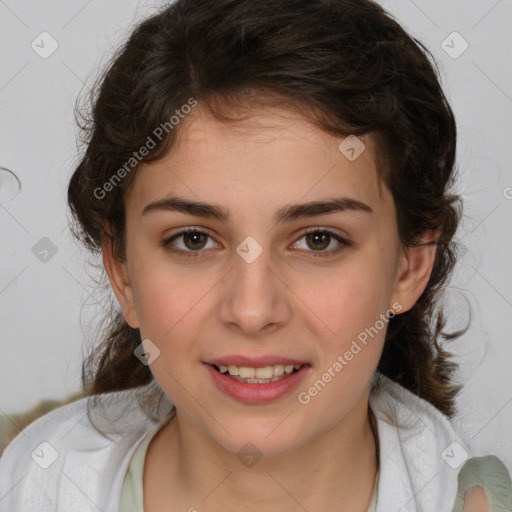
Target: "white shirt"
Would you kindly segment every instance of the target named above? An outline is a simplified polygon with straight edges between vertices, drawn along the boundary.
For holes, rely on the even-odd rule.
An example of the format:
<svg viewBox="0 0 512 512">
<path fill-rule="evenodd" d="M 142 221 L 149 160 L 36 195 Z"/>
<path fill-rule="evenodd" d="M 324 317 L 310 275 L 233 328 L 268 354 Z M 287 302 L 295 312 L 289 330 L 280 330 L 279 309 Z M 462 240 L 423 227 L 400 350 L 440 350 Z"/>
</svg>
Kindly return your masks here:
<svg viewBox="0 0 512 512">
<path fill-rule="evenodd" d="M 158 409 L 152 409 L 153 418 L 148 418 L 131 391 L 123 391 L 103 395 L 105 405 L 92 411 L 93 420 L 103 429 L 113 431 L 107 439 L 92 426 L 87 416 L 86 397 L 60 407 L 43 416 L 27 427 L 8 445 L 0 459 L 0 512 L 118 512 L 122 486 L 133 454 L 147 433 L 165 417 L 172 406 L 165 396 Z M 462 440 L 456 434 L 447 418 L 431 405 L 385 377 L 381 376 L 381 384 L 370 398 L 370 406 L 377 420 L 380 464 L 376 512 L 451 512 L 457 491 L 457 475 L 469 452 Z"/>
</svg>

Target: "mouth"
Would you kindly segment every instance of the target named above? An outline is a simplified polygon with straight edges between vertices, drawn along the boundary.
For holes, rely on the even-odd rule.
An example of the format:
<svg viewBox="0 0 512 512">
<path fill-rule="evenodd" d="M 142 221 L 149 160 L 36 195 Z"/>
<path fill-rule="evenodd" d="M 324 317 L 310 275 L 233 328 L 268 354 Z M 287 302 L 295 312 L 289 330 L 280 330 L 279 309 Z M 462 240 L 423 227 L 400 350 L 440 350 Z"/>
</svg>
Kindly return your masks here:
<svg viewBox="0 0 512 512">
<path fill-rule="evenodd" d="M 254 367 L 231 365 L 221 365 L 212 364 L 213 368 L 220 373 L 236 381 L 251 384 L 267 384 L 285 379 L 300 370 L 305 365 L 301 364 L 278 364 L 260 367 Z"/>
<path fill-rule="evenodd" d="M 274 358 L 267 358 L 258 360 L 236 357 L 227 359 L 205 362 L 204 364 L 216 388 L 224 395 L 241 402 L 255 404 L 261 404 L 271 402 L 290 395 L 293 390 L 306 378 L 312 368 L 310 364 L 295 360 L 282 360 Z"/>
</svg>

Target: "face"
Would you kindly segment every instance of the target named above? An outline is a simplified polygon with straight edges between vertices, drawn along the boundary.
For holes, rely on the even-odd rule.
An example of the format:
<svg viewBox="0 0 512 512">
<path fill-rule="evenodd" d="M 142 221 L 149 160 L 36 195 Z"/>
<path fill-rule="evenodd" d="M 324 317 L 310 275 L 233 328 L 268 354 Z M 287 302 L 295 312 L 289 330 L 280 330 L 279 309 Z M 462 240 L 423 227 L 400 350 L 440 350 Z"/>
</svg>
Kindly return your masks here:
<svg viewBox="0 0 512 512">
<path fill-rule="evenodd" d="M 379 189 L 374 155 L 376 150 L 370 137 L 358 137 L 366 146 L 357 159 L 351 150 L 337 148 L 344 139 L 325 134 L 298 115 L 276 110 L 261 111 L 249 120 L 239 124 L 218 122 L 198 108 L 182 123 L 179 140 L 164 159 L 140 167 L 125 198 L 126 216 L 126 261 L 119 262 L 104 245 L 105 266 L 128 323 L 140 329 L 147 351 L 154 354 L 150 369 L 158 383 L 176 407 L 178 418 L 234 454 L 249 441 L 265 454 L 284 454 L 314 441 L 341 425 L 356 424 L 367 411 L 369 386 L 382 350 L 389 318 L 412 307 L 426 285 L 433 261 L 433 249 L 424 247 L 407 252 L 399 244 L 393 199 L 383 183 Z"/>
</svg>

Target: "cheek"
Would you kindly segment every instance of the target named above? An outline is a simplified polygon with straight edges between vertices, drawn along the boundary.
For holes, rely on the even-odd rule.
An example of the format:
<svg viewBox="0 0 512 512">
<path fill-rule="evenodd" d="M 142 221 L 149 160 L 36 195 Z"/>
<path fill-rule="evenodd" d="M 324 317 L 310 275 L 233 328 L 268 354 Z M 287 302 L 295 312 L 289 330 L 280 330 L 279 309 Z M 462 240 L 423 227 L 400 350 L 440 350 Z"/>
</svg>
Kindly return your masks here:
<svg viewBox="0 0 512 512">
<path fill-rule="evenodd" d="M 190 270 L 180 271 L 179 267 L 173 266 L 160 259 L 147 260 L 140 258 L 132 279 L 134 294 L 134 301 L 140 323 L 141 335 L 147 338 L 154 338 L 163 342 L 170 338 L 184 324 L 189 322 L 202 298 L 212 286 L 208 279 L 195 279 Z"/>
<path fill-rule="evenodd" d="M 390 319 L 388 306 L 389 290 L 386 279 L 386 274 L 377 266 L 371 267 L 354 265 L 350 269 L 324 281 L 324 293 L 316 294 L 313 308 L 315 315 L 309 315 L 310 329 L 317 333 L 317 362 L 313 378 L 299 391 L 298 402 L 304 405 L 312 429 L 317 428 L 314 418 L 322 417 L 325 425 L 333 426 L 354 407 L 359 403 L 363 394 L 368 390 L 383 349 L 386 330 Z M 319 329 L 318 317 L 325 327 Z"/>
<path fill-rule="evenodd" d="M 350 407 L 366 388 L 370 382 L 381 355 L 391 312 L 389 308 L 393 290 L 392 267 L 393 263 L 388 255 L 388 262 L 376 248 L 360 253 L 347 260 L 335 270 L 331 270 L 329 275 L 319 276 L 309 282 L 310 295 L 303 301 L 310 305 L 314 314 L 308 313 L 310 331 L 316 333 L 317 343 L 316 353 L 318 364 L 315 374 L 316 380 L 315 389 L 311 389 L 311 394 L 305 390 L 309 396 L 320 393 L 323 398 L 314 401 L 313 408 L 320 407 L 327 402 L 338 403 L 341 408 Z M 305 282 L 300 292 L 305 297 L 308 289 Z M 332 412 L 332 421 L 340 411 L 334 408 Z"/>
<path fill-rule="evenodd" d="M 177 273 L 171 273 L 161 266 L 153 265 L 140 270 L 145 279 L 137 281 L 136 290 L 134 286 L 137 313 L 139 317 L 141 338 L 151 340 L 160 350 L 159 356 L 151 364 L 151 372 L 158 383 L 178 408 L 187 406 L 188 402 L 181 383 L 186 382 L 185 373 L 190 365 L 201 359 L 200 348 L 194 341 L 200 338 L 200 334 L 205 303 L 202 299 L 207 293 L 207 283 L 189 275 L 186 279 Z"/>
<path fill-rule="evenodd" d="M 365 328 L 374 324 L 381 314 L 385 313 L 389 307 L 393 290 L 392 281 L 389 270 L 382 260 L 372 257 L 366 258 L 358 256 L 338 267 L 322 274 L 318 274 L 315 279 L 303 284 L 298 294 L 305 298 L 304 302 L 311 305 L 312 310 L 327 329 L 326 332 L 341 342 L 346 342 L 348 338 L 354 337 Z"/>
</svg>

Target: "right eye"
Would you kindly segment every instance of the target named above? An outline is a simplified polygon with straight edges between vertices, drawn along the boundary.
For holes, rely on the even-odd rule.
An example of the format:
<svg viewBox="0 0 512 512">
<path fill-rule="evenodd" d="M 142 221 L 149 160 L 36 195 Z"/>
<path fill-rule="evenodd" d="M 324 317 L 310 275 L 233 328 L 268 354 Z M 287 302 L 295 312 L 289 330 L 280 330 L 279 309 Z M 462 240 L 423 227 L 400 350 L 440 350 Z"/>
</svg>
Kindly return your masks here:
<svg viewBox="0 0 512 512">
<path fill-rule="evenodd" d="M 203 249 L 212 247 L 206 247 L 208 239 L 212 239 L 210 235 L 204 232 L 194 228 L 189 228 L 184 230 L 183 230 L 162 241 L 162 246 L 174 253 L 178 254 L 179 256 L 190 257 L 195 257 L 199 255 L 195 253 L 204 252 Z M 182 239 L 180 244 L 175 244 L 175 240 Z"/>
</svg>

